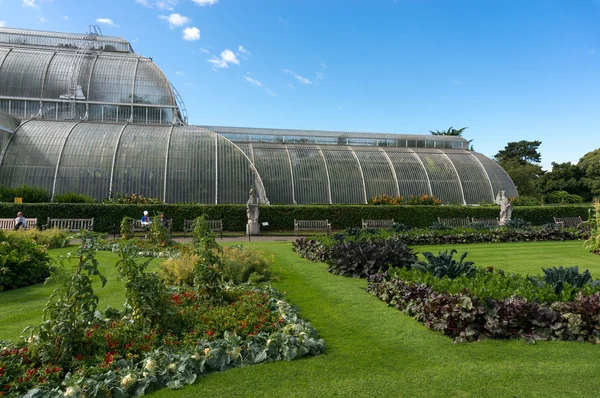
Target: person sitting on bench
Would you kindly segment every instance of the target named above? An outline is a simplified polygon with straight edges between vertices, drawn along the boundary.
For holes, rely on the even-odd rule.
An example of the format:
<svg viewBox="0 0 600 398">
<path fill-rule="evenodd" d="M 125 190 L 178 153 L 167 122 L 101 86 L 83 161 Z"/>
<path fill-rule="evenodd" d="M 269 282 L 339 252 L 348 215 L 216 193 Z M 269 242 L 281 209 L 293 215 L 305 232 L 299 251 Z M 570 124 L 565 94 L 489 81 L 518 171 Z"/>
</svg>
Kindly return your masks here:
<svg viewBox="0 0 600 398">
<path fill-rule="evenodd" d="M 17 215 L 17 217 L 15 219 L 15 225 L 14 229 L 15 231 L 19 229 L 22 226 L 24 231 L 26 228 L 26 220 L 24 217 L 22 212 L 18 212 Z"/>
</svg>

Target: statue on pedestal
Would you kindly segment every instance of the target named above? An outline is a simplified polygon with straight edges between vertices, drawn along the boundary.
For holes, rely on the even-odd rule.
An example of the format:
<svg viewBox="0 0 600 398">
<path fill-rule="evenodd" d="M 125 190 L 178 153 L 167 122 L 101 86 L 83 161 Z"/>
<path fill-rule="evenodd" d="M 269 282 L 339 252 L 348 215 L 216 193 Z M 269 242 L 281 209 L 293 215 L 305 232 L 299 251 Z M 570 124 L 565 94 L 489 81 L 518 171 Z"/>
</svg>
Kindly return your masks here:
<svg viewBox="0 0 600 398">
<path fill-rule="evenodd" d="M 508 199 L 505 195 L 505 191 L 500 191 L 497 195 L 495 200 L 496 204 L 500 205 L 499 221 L 499 225 L 504 225 L 511 220 L 512 212 L 513 210 L 512 205 Z"/>
<path fill-rule="evenodd" d="M 247 226 L 246 231 L 247 235 L 258 235 L 260 232 L 260 227 L 258 221 L 260 211 L 259 208 L 259 199 L 256 197 L 254 189 L 250 189 L 250 196 L 247 202 L 247 207 L 246 211 L 247 219 Z"/>
</svg>

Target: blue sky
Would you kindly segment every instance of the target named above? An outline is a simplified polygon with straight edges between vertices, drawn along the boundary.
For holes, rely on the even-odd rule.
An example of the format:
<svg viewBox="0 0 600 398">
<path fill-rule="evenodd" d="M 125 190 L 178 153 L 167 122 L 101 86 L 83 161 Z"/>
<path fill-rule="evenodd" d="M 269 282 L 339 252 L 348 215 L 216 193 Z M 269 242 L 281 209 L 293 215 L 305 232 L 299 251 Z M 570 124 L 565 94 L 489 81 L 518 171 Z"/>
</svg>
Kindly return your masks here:
<svg viewBox="0 0 600 398">
<path fill-rule="evenodd" d="M 152 58 L 178 89 L 186 104 L 191 124 L 424 134 L 436 130 L 469 126 L 464 137 L 473 140 L 475 150 L 491 157 L 511 141 L 540 140 L 543 168 L 549 168 L 551 162 L 576 161 L 586 153 L 599 147 L 600 107 L 600 0 L 552 1 L 475 0 L 471 1 L 434 0 L 37 0 L 0 0 L 0 26 L 84 33 L 89 24 L 99 24 L 104 34 L 127 38 L 136 52 Z"/>
</svg>

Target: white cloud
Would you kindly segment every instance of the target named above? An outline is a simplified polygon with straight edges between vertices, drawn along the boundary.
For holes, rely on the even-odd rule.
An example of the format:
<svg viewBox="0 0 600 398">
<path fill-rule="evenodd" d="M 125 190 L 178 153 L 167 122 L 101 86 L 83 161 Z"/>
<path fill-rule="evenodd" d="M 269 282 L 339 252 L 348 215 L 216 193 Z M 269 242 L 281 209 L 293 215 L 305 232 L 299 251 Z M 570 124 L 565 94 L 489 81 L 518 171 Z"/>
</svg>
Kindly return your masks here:
<svg viewBox="0 0 600 398">
<path fill-rule="evenodd" d="M 26 7 L 39 8 L 39 5 L 36 4 L 36 0 L 23 0 L 23 4 L 22 5 Z"/>
<path fill-rule="evenodd" d="M 171 30 L 175 27 L 187 25 L 189 22 L 189 18 L 181 15 L 178 13 L 174 13 L 167 16 L 164 15 L 160 15 L 159 18 L 165 20 L 169 23 Z"/>
<path fill-rule="evenodd" d="M 69 21 L 71 19 L 67 16 L 63 16 L 62 19 L 66 21 Z"/>
<path fill-rule="evenodd" d="M 105 24 L 110 26 L 119 27 L 119 25 L 115 24 L 111 19 L 107 18 L 98 18 L 97 17 L 96 22 L 100 24 Z"/>
<path fill-rule="evenodd" d="M 231 50 L 227 49 L 220 53 L 221 58 L 228 63 L 231 63 L 239 65 L 239 61 L 236 56 Z"/>
<path fill-rule="evenodd" d="M 239 45 L 238 49 L 238 53 L 246 55 L 250 56 L 249 55 L 251 54 L 248 50 L 243 47 L 244 46 Z"/>
<path fill-rule="evenodd" d="M 228 68 L 229 64 L 235 64 L 240 65 L 239 61 L 234 53 L 230 49 L 226 49 L 222 51 L 219 57 L 215 56 L 208 60 L 208 62 L 212 63 L 215 68 Z"/>
<path fill-rule="evenodd" d="M 262 83 L 256 79 L 253 78 L 248 76 L 243 76 L 244 79 L 251 84 L 258 87 L 262 87 Z"/>
<path fill-rule="evenodd" d="M 208 48 L 202 47 L 201 46 L 200 51 L 206 54 L 210 54 L 210 50 L 206 49 Z"/>
<path fill-rule="evenodd" d="M 6 26 L 6 22 L 2 20 L 0 20 L 0 27 L 4 27 Z"/>
<path fill-rule="evenodd" d="M 152 8 L 152 4 L 150 4 L 149 0 L 135 0 L 135 3 L 149 8 Z"/>
<path fill-rule="evenodd" d="M 185 73 L 181 71 L 176 71 L 176 75 L 181 76 L 185 76 Z"/>
<path fill-rule="evenodd" d="M 343 110 L 343 107 L 342 106 L 338 106 L 337 109 L 339 111 Z"/>
<path fill-rule="evenodd" d="M 453 79 L 452 82 L 454 85 L 463 85 L 463 82 L 459 81 Z"/>
<path fill-rule="evenodd" d="M 198 28 L 194 27 L 186 27 L 183 31 L 183 39 L 189 41 L 195 41 L 200 39 L 200 31 Z"/>
<path fill-rule="evenodd" d="M 172 11 L 173 9 L 173 7 L 177 5 L 177 0 L 157 0 L 156 3 L 157 8 Z"/>
<path fill-rule="evenodd" d="M 38 22 L 40 23 L 44 23 L 48 21 L 43 17 L 38 17 Z"/>
<path fill-rule="evenodd" d="M 195 3 L 200 6 L 204 6 L 217 4 L 219 0 L 191 0 Z"/>
<path fill-rule="evenodd" d="M 303 84 L 308 85 L 312 84 L 312 81 L 298 74 L 293 71 L 289 70 L 283 70 L 284 73 L 290 74 L 299 81 Z"/>
<path fill-rule="evenodd" d="M 265 89 L 265 90 L 269 95 L 273 96 L 277 96 L 273 91 L 269 89 Z"/>
<path fill-rule="evenodd" d="M 295 86 L 290 83 L 287 83 L 286 86 L 292 89 L 295 89 Z"/>
</svg>

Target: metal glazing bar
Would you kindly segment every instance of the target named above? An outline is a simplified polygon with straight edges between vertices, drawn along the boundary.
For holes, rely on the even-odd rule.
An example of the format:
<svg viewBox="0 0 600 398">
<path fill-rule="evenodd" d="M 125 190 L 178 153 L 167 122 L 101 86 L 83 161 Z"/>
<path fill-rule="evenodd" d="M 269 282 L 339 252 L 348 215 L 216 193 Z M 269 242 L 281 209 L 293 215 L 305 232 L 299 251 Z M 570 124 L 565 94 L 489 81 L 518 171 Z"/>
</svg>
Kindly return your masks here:
<svg viewBox="0 0 600 398">
<path fill-rule="evenodd" d="M 397 196 L 400 196 L 400 191 L 399 184 L 396 172 L 392 162 L 389 156 L 385 150 L 381 147 L 379 147 L 379 148 L 386 158 L 392 172 L 397 190 Z"/>
<path fill-rule="evenodd" d="M 354 157 L 358 164 L 361 177 L 363 185 L 364 201 L 366 205 L 368 202 L 366 188 L 366 184 L 363 171 L 362 166 L 359 159 L 354 150 L 353 150 L 351 146 L 348 146 L 348 147 L 352 153 L 353 157 Z"/>
<path fill-rule="evenodd" d="M 490 186 L 491 198 L 491 202 L 494 202 L 495 198 L 494 195 L 494 191 L 492 183 L 487 171 L 478 157 L 476 156 L 475 156 L 471 151 L 469 155 L 475 158 L 477 162 L 480 166 L 482 168 L 483 172 L 487 179 Z"/>
<path fill-rule="evenodd" d="M 415 151 L 410 148 L 406 148 L 408 149 L 412 152 L 415 157 L 419 162 L 423 168 L 423 169 L 425 172 L 427 179 L 429 191 L 429 195 L 432 196 L 433 196 L 432 187 L 429 175 L 425 166 L 423 162 L 419 156 L 417 155 Z"/>
<path fill-rule="evenodd" d="M 44 71 L 42 81 L 40 94 L 40 108 L 38 112 L 38 117 L 42 117 L 42 111 L 43 107 L 42 105 L 43 101 L 41 99 L 43 97 L 45 86 L 47 80 L 47 76 L 49 69 L 50 66 L 53 60 L 57 54 L 56 50 L 52 56 L 49 60 Z"/>
<path fill-rule="evenodd" d="M 172 133 L 173 133 L 174 126 L 171 126 L 167 143 L 167 147 L 165 157 L 165 161 L 164 182 L 163 202 L 166 202 L 167 189 L 168 171 L 168 163 L 170 147 Z"/>
<path fill-rule="evenodd" d="M 113 192 L 112 191 L 113 184 L 114 170 L 115 167 L 118 150 L 123 133 L 125 129 L 128 125 L 129 124 L 125 123 L 122 128 L 120 132 L 115 146 L 112 163 L 111 168 L 110 180 L 109 187 L 109 197 L 112 197 Z"/>
<path fill-rule="evenodd" d="M 293 204 L 297 204 L 295 196 L 294 177 L 293 169 L 292 165 L 291 156 L 289 152 L 289 150 L 286 144 L 283 144 L 285 148 L 287 155 L 289 163 L 291 179 L 292 196 L 292 200 Z"/>
<path fill-rule="evenodd" d="M 215 132 L 215 137 L 214 141 L 215 145 L 215 204 L 218 204 L 218 136 Z"/>
<path fill-rule="evenodd" d="M 438 149 L 438 150 L 450 163 L 457 177 L 459 184 L 460 190 L 462 197 L 463 201 L 463 205 L 466 205 L 466 201 L 463 187 L 461 178 L 454 164 L 451 159 L 447 156 L 447 154 L 442 151 Z"/>
<path fill-rule="evenodd" d="M 18 130 L 22 128 L 25 124 L 31 122 L 32 120 L 33 119 L 28 119 L 21 124 L 10 137 L 8 143 L 6 143 L 4 148 L 1 148 L 0 157 L 0 166 L 2 166 L 2 163 L 6 152 L 12 140 L 16 134 Z"/>
<path fill-rule="evenodd" d="M 250 155 L 251 155 L 250 158 L 252 162 L 253 165 L 255 161 L 254 155 L 254 151 L 251 143 L 247 144 L 249 145 Z"/>
<path fill-rule="evenodd" d="M 68 140 L 71 134 L 74 130 L 81 122 L 82 121 L 79 121 L 75 123 L 74 124 L 69 131 L 66 136 L 58 156 L 53 183 L 51 198 L 51 202 L 52 200 L 53 202 L 55 195 L 56 182 L 59 168 L 62 156 Z"/>
<path fill-rule="evenodd" d="M 324 163 L 327 180 L 328 192 L 328 196 L 329 204 L 332 204 L 331 184 L 327 162 L 320 146 L 317 146 L 319 153 L 320 153 Z"/>
</svg>

